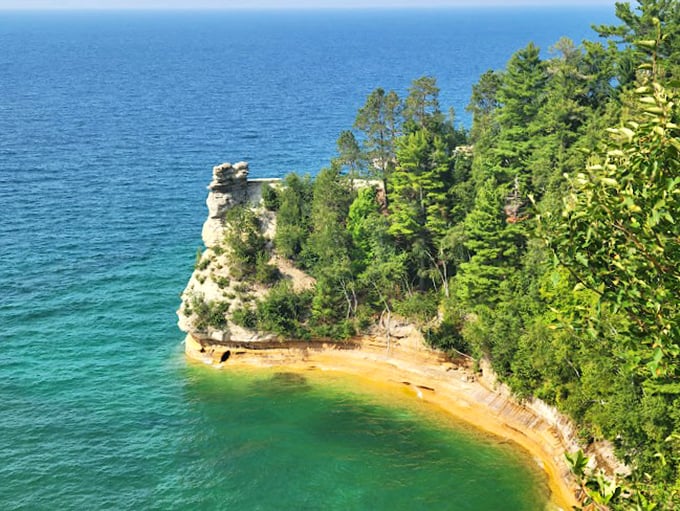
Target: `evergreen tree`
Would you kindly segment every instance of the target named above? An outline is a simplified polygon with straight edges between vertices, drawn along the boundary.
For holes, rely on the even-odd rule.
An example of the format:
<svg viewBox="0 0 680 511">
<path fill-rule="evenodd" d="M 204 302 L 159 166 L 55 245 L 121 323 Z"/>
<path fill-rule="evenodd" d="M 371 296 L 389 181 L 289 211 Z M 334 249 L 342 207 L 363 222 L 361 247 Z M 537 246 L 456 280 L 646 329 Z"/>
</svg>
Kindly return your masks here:
<svg viewBox="0 0 680 511">
<path fill-rule="evenodd" d="M 400 131 L 401 102 L 397 94 L 393 91 L 387 93 L 381 88 L 376 88 L 368 97 L 365 104 L 359 110 L 353 126 L 363 133 L 364 150 L 369 162 L 369 172 L 386 181 L 394 167 L 395 151 L 395 143 Z"/>
<path fill-rule="evenodd" d="M 465 219 L 465 240 L 464 244 L 470 255 L 469 260 L 461 264 L 456 280 L 457 295 L 469 305 L 486 304 L 491 305 L 499 301 L 500 283 L 509 277 L 517 265 L 522 238 L 513 225 L 507 224 L 503 209 L 503 200 L 493 178 L 489 178 L 479 189 L 474 208 Z"/>
<path fill-rule="evenodd" d="M 304 256 L 312 272 L 316 273 L 327 267 L 332 266 L 337 259 L 347 257 L 349 241 L 345 224 L 350 204 L 353 199 L 353 191 L 349 189 L 348 182 L 340 177 L 339 168 L 335 166 L 321 170 L 314 181 L 310 220 L 311 226 L 311 231 L 304 248 Z"/>
<path fill-rule="evenodd" d="M 350 206 L 347 221 L 347 229 L 352 241 L 353 251 L 353 255 L 352 259 L 355 266 L 360 271 L 364 269 L 374 258 L 375 245 L 383 240 L 376 241 L 374 235 L 378 233 L 375 226 L 384 218 L 380 210 L 380 206 L 376 199 L 376 190 L 370 187 L 366 187 L 359 190 L 355 199 Z"/>
<path fill-rule="evenodd" d="M 331 326 L 340 319 L 347 319 L 356 312 L 357 304 L 354 281 L 355 277 L 351 262 L 351 239 L 345 226 L 349 208 L 353 196 L 346 180 L 341 179 L 338 166 L 321 170 L 314 181 L 314 194 L 311 207 L 311 231 L 304 248 L 304 257 L 312 273 L 317 279 L 312 306 L 312 320 L 317 324 L 317 333 L 329 336 L 335 336 L 336 332 L 334 328 L 319 330 L 320 325 Z"/>
<path fill-rule="evenodd" d="M 540 49 L 531 43 L 527 47 L 515 53 L 511 58 L 503 75 L 502 83 L 497 96 L 500 106 L 496 117 L 499 127 L 498 137 L 492 151 L 494 166 L 492 170 L 499 184 L 512 182 L 517 176 L 523 190 L 533 194 L 534 188 L 531 178 L 531 170 L 526 167 L 534 150 L 543 143 L 540 137 L 541 125 L 535 121 L 546 100 L 546 85 L 548 78 L 545 64 L 540 58 Z"/>
<path fill-rule="evenodd" d="M 580 63 L 580 69 L 582 74 L 585 79 L 585 96 L 583 101 L 591 110 L 602 112 L 610 101 L 615 100 L 615 89 L 612 84 L 615 77 L 615 66 L 616 54 L 611 48 L 607 49 L 599 42 L 584 41 L 582 44 L 585 51 L 582 59 Z"/>
<path fill-rule="evenodd" d="M 309 234 L 310 225 L 310 207 L 312 195 L 312 187 L 309 177 L 301 178 L 295 173 L 290 173 L 285 179 L 279 195 L 280 206 L 277 215 L 277 228 L 275 238 L 276 249 L 282 256 L 294 259 L 298 258 Z"/>
<path fill-rule="evenodd" d="M 546 63 L 549 79 L 544 107 L 536 114 L 535 122 L 538 128 L 536 136 L 540 137 L 541 142 L 526 159 L 527 171 L 531 171 L 531 180 L 533 195 L 538 200 L 547 190 L 558 191 L 564 173 L 583 165 L 585 160 L 581 152 L 572 150 L 580 137 L 580 131 L 587 119 L 590 112 L 585 103 L 587 87 L 587 76 L 582 73 L 583 52 L 576 47 L 570 39 L 562 38 L 550 50 L 557 55 Z"/>
<path fill-rule="evenodd" d="M 495 71 L 489 70 L 482 75 L 477 83 L 473 86 L 471 99 L 466 109 L 472 113 L 473 117 L 473 125 L 470 137 L 472 143 L 479 149 L 480 144 L 487 145 L 491 136 L 495 134 L 495 114 L 500 105 L 498 96 L 498 92 L 502 84 L 502 74 Z"/>
<path fill-rule="evenodd" d="M 436 84 L 436 78 L 429 76 L 424 76 L 413 81 L 409 89 L 408 95 L 405 101 L 404 109 L 403 113 L 404 117 L 405 131 L 413 131 L 423 129 L 427 129 L 431 131 L 437 131 L 443 122 L 444 118 L 440 109 L 439 100 L 439 92 L 440 90 Z"/>
<path fill-rule="evenodd" d="M 618 53 L 619 75 L 619 82 L 624 87 L 633 83 L 636 78 L 636 71 L 642 63 L 648 62 L 649 52 L 640 51 L 636 45 L 641 43 L 649 48 L 654 44 L 659 27 L 664 35 L 659 45 L 656 46 L 655 58 L 659 64 L 659 68 L 656 73 L 657 78 L 662 84 L 680 77 L 680 4 L 675 0 L 638 0 L 637 10 L 633 10 L 629 2 L 616 2 L 616 15 L 623 24 L 617 25 L 601 25 L 593 27 L 601 37 L 609 38 L 613 43 L 625 46 Z"/>
<path fill-rule="evenodd" d="M 430 145 L 428 139 L 428 134 L 424 129 L 409 134 L 399 140 L 397 157 L 398 165 L 390 182 L 389 194 L 392 198 L 390 209 L 390 233 L 403 239 L 406 245 L 424 236 L 426 212 L 425 204 L 427 191 L 424 186 L 423 175 L 427 170 L 430 153 Z"/>
<path fill-rule="evenodd" d="M 355 137 L 351 130 L 342 131 L 337 141 L 338 156 L 336 160 L 351 179 L 360 176 L 364 168 L 365 158 Z"/>
<path fill-rule="evenodd" d="M 438 241 L 443 238 L 450 224 L 449 219 L 451 207 L 449 191 L 452 185 L 451 160 L 448 149 L 440 136 L 431 134 L 422 128 L 405 136 L 400 140 L 397 155 L 397 166 L 390 183 L 390 194 L 394 199 L 390 207 L 390 233 L 397 238 L 404 249 L 409 253 L 422 289 L 426 278 L 432 279 L 431 270 L 447 272 L 442 267 L 446 262 L 442 261 L 443 253 L 438 250 Z M 445 278 L 442 285 L 448 286 Z"/>
</svg>

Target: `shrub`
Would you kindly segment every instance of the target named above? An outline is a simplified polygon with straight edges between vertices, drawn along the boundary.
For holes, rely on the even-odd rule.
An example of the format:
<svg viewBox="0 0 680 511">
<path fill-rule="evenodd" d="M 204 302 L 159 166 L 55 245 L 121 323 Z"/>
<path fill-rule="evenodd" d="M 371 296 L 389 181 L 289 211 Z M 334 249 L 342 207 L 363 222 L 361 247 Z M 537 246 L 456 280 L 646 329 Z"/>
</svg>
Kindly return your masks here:
<svg viewBox="0 0 680 511">
<path fill-rule="evenodd" d="M 278 281 L 280 277 L 280 273 L 277 267 L 268 263 L 269 258 L 266 253 L 262 252 L 257 256 L 255 271 L 255 281 L 265 285 L 271 285 Z"/>
<path fill-rule="evenodd" d="M 331 323 L 322 323 L 314 324 L 311 328 L 311 334 L 315 337 L 326 338 L 336 340 L 342 340 L 347 339 L 356 334 L 356 329 L 354 323 L 350 320 L 344 320 Z"/>
<path fill-rule="evenodd" d="M 360 304 L 357 309 L 356 316 L 356 327 L 358 331 L 365 331 L 371 327 L 375 322 L 375 316 L 374 312 L 370 307 L 366 305 Z"/>
<path fill-rule="evenodd" d="M 471 348 L 463 334 L 463 329 L 466 324 L 466 315 L 465 311 L 461 306 L 449 299 L 443 302 L 443 318 L 439 325 L 424 332 L 426 340 L 431 346 L 445 351 L 455 351 L 467 354 L 471 354 Z"/>
<path fill-rule="evenodd" d="M 277 211 L 280 205 L 280 201 L 279 192 L 273 187 L 269 183 L 264 183 L 261 188 L 261 192 L 263 204 L 266 209 L 270 211 Z"/>
<path fill-rule="evenodd" d="M 394 308 L 397 313 L 403 316 L 421 326 L 428 322 L 437 316 L 438 308 L 438 296 L 434 293 L 415 293 L 395 303 Z"/>
<path fill-rule="evenodd" d="M 215 276 L 213 279 L 220 289 L 223 289 L 229 286 L 230 280 L 228 277 L 224 276 Z"/>
<path fill-rule="evenodd" d="M 203 254 L 200 248 L 197 250 L 194 268 L 197 270 L 202 271 L 206 269 L 209 265 L 211 261 L 210 257 L 203 257 Z"/>
<path fill-rule="evenodd" d="M 191 305 L 189 301 L 184 300 L 183 303 L 184 315 L 186 315 L 188 317 L 192 315 L 193 313 L 193 309 L 192 311 Z"/>
<path fill-rule="evenodd" d="M 305 336 L 306 330 L 303 325 L 309 314 L 311 295 L 307 293 L 296 294 L 290 283 L 286 281 L 282 281 L 271 289 L 267 297 L 257 304 L 258 329 L 289 337 L 300 338 Z"/>
<path fill-rule="evenodd" d="M 258 320 L 256 311 L 249 307 L 241 307 L 233 311 L 231 319 L 233 323 L 239 326 L 246 328 L 252 329 L 256 328 Z"/>
<path fill-rule="evenodd" d="M 245 283 L 240 282 L 235 284 L 234 283 L 233 289 L 237 295 L 240 295 L 248 293 L 250 291 L 250 287 Z"/>
<path fill-rule="evenodd" d="M 226 314 L 230 306 L 230 302 L 206 302 L 202 295 L 196 295 L 191 298 L 190 309 L 195 314 L 196 318 L 194 322 L 194 327 L 200 331 L 205 331 L 209 326 L 217 329 L 224 329 L 227 325 Z"/>
</svg>

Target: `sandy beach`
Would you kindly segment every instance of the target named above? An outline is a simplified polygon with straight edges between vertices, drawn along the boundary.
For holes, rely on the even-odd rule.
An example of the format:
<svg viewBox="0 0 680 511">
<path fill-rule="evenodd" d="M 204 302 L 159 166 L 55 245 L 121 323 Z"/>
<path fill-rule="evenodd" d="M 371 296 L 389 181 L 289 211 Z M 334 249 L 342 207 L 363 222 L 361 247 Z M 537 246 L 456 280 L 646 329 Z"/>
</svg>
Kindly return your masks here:
<svg viewBox="0 0 680 511">
<path fill-rule="evenodd" d="M 575 496 L 576 485 L 564 460 L 564 452 L 569 449 L 558 428 L 547 419 L 538 415 L 535 411 L 523 406 L 492 382 L 475 374 L 465 360 L 451 362 L 442 354 L 426 347 L 415 331 L 391 341 L 389 349 L 384 338 L 368 336 L 359 338 L 345 344 L 308 344 L 302 343 L 271 345 L 261 348 L 244 343 L 216 344 L 201 342 L 188 334 L 184 344 L 188 358 L 219 368 L 244 367 L 280 368 L 287 371 L 304 372 L 315 371 L 334 371 L 360 378 L 377 392 L 382 390 L 406 389 L 404 396 L 419 399 L 436 407 L 480 430 L 515 443 L 528 452 L 546 474 L 550 493 L 551 509 L 567 510 L 578 504 Z"/>
</svg>

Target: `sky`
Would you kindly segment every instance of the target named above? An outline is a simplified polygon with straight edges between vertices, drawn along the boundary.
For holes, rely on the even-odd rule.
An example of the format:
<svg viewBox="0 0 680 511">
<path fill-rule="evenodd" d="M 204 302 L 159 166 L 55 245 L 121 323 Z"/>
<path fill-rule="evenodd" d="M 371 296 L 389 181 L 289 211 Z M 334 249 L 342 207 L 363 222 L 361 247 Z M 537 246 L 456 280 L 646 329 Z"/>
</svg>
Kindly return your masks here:
<svg viewBox="0 0 680 511">
<path fill-rule="evenodd" d="M 559 6 L 613 6 L 616 0 L 0 0 L 0 10 L 7 9 L 247 9 L 345 8 L 414 7 L 501 6 Z"/>
</svg>

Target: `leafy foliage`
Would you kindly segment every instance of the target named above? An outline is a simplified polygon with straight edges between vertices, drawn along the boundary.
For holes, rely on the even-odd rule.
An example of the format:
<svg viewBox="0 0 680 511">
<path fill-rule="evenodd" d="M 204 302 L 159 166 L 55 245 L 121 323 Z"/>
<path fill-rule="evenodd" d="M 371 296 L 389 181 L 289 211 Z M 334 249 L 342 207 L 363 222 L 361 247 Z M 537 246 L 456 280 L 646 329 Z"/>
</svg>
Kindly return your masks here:
<svg viewBox="0 0 680 511">
<path fill-rule="evenodd" d="M 632 319 L 628 332 L 619 332 L 619 340 L 628 337 L 630 346 L 646 345 L 650 350 L 641 360 L 637 360 L 637 350 L 630 353 L 636 363 L 645 362 L 656 376 L 661 376 L 676 371 L 665 362 L 680 355 L 680 309 L 677 299 L 680 294 L 680 229 L 673 214 L 680 210 L 680 153 L 679 130 L 673 120 L 675 105 L 663 87 L 655 83 L 636 89 L 647 118 L 641 123 L 629 121 L 627 126 L 612 129 L 605 152 L 592 160 L 585 173 L 578 173 L 571 181 L 572 190 L 567 198 L 564 216 L 556 226 L 552 245 L 562 264 L 568 267 L 580 285 L 594 291 L 617 312 Z"/>
<path fill-rule="evenodd" d="M 278 274 L 275 268 L 267 263 L 269 256 L 265 240 L 262 234 L 258 218 L 251 209 L 241 206 L 228 209 L 225 218 L 226 230 L 225 241 L 229 250 L 230 262 L 230 273 L 233 278 L 246 281 L 254 280 L 263 284 L 271 284 L 277 280 Z"/>
<path fill-rule="evenodd" d="M 291 285 L 288 281 L 282 281 L 272 288 L 264 300 L 259 302 L 256 309 L 257 329 L 270 332 L 283 336 L 295 339 L 301 339 L 308 336 L 302 325 L 308 312 L 309 295 L 304 293 L 300 294 L 294 292 Z M 252 318 L 247 311 L 242 314 L 242 322 L 251 322 Z"/>
<path fill-rule="evenodd" d="M 217 329 L 224 329 L 227 325 L 226 313 L 229 311 L 230 302 L 220 302 L 206 301 L 202 295 L 193 295 L 189 301 L 189 307 L 186 312 L 194 315 L 194 327 L 199 331 L 205 331 L 210 327 Z"/>
</svg>

